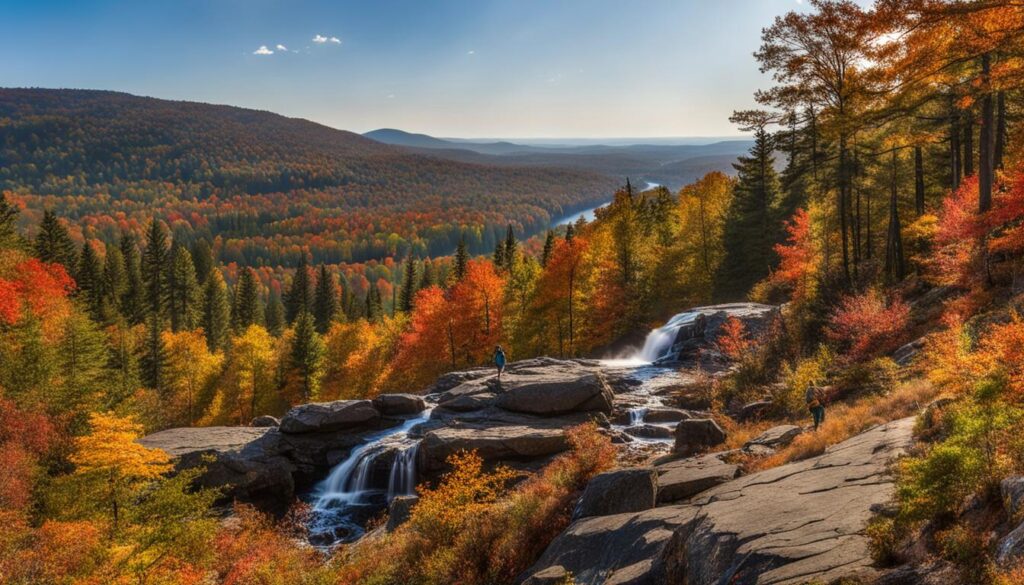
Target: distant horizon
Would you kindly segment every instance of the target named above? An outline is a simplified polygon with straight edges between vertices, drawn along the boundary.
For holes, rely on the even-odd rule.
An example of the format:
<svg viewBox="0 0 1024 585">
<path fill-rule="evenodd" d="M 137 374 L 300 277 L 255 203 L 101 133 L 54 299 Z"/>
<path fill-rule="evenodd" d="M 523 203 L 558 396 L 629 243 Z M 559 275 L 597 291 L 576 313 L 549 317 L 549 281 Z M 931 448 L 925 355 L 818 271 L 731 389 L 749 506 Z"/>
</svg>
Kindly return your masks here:
<svg viewBox="0 0 1024 585">
<path fill-rule="evenodd" d="M 652 0 L 636 6 L 608 0 L 577 1 L 439 0 L 427 4 L 408 0 L 381 0 L 372 4 L 349 0 L 299 0 L 287 3 L 213 2 L 156 0 L 138 3 L 122 0 L 40 1 L 4 6 L 7 57 L 0 61 L 0 77 L 5 85 L 32 87 L 80 87 L 258 109 L 359 133 L 390 127 L 437 137 L 501 137 L 515 141 L 670 141 L 744 138 L 728 118 L 733 111 L 755 107 L 754 92 L 768 81 L 751 54 L 759 47 L 761 28 L 789 10 L 807 10 L 802 0 L 762 0 L 739 3 L 690 0 Z"/>
<path fill-rule="evenodd" d="M 157 95 L 140 94 L 116 89 L 85 87 L 8 86 L 7 86 L 0 86 L 0 89 L 19 90 L 88 91 L 121 93 L 138 97 L 170 101 L 201 103 L 214 106 L 224 106 L 265 112 L 290 118 L 305 120 L 337 130 L 349 132 L 363 136 L 376 131 L 394 130 L 416 135 L 424 135 L 441 140 L 469 142 L 513 142 L 527 146 L 581 146 L 594 145 L 619 146 L 642 145 L 704 145 L 722 141 L 749 140 L 751 136 L 742 134 L 719 136 L 569 136 L 562 137 L 548 136 L 445 136 L 431 134 L 427 132 L 392 126 L 386 126 L 362 130 L 338 127 L 326 121 L 302 116 L 295 116 L 268 109 L 223 102 L 218 102 L 184 98 L 170 98 Z"/>
</svg>

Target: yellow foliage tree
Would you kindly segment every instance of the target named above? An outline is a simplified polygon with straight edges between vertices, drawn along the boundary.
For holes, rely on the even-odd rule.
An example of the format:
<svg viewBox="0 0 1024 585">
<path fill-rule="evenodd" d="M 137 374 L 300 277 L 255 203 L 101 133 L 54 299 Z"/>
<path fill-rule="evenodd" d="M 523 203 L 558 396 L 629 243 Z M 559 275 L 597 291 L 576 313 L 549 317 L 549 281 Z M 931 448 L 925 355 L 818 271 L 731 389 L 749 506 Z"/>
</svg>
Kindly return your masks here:
<svg viewBox="0 0 1024 585">
<path fill-rule="evenodd" d="M 244 422 L 245 403 L 248 402 L 248 410 L 250 419 L 256 416 L 257 407 L 261 400 L 265 399 L 272 386 L 273 377 L 271 373 L 274 362 L 274 340 L 262 326 L 250 325 L 233 343 L 231 353 L 233 392 L 232 408 L 240 425 Z"/>
<path fill-rule="evenodd" d="M 211 353 L 208 349 L 202 328 L 192 331 L 182 331 L 178 332 L 166 331 L 162 333 L 167 356 L 166 369 L 166 384 L 170 392 L 168 397 L 174 411 L 178 412 L 183 411 L 188 425 L 193 425 L 196 417 L 196 403 L 199 392 L 210 383 L 220 370 L 223 363 L 223 355 L 219 353 Z"/>
<path fill-rule="evenodd" d="M 70 459 L 76 467 L 76 474 L 92 474 L 102 477 L 107 482 L 107 496 L 114 529 L 118 525 L 121 502 L 132 486 L 140 482 L 157 479 L 172 468 L 169 455 L 162 450 L 146 448 L 135 441 L 142 435 L 142 427 L 131 419 L 119 417 L 111 413 L 94 413 L 90 415 L 91 434 L 74 439 L 76 450 Z"/>
</svg>

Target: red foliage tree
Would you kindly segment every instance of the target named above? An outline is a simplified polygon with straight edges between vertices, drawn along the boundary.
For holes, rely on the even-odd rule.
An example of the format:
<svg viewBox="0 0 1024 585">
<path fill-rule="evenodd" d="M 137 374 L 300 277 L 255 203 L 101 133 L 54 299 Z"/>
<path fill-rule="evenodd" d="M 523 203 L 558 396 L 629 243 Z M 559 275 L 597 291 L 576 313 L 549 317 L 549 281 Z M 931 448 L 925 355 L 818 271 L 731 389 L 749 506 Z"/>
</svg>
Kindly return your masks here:
<svg viewBox="0 0 1024 585">
<path fill-rule="evenodd" d="M 827 331 L 829 337 L 839 345 L 850 361 L 859 361 L 887 353 L 897 347 L 905 330 L 909 316 L 909 306 L 898 298 L 894 298 L 887 304 L 882 295 L 876 290 L 872 289 L 864 293 L 845 297 L 832 315 Z"/>
</svg>

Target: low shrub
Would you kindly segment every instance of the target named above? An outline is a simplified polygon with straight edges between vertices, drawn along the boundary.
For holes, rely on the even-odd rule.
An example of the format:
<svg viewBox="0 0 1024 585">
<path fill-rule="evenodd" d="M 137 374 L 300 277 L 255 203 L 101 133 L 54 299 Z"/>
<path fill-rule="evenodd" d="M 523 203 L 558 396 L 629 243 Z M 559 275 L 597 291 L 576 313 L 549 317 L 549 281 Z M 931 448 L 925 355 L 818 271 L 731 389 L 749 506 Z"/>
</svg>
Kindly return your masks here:
<svg viewBox="0 0 1024 585">
<path fill-rule="evenodd" d="M 484 471 L 481 458 L 473 453 L 461 453 L 450 458 L 453 470 L 444 476 L 436 488 L 419 490 L 421 499 L 408 522 L 391 534 L 362 541 L 345 551 L 338 570 L 340 583 L 384 585 L 437 585 L 453 583 L 498 585 L 514 582 L 515 577 L 531 565 L 551 541 L 568 525 L 572 507 L 579 492 L 594 475 L 612 466 L 616 452 L 610 441 L 591 423 L 571 429 L 567 434 L 572 450 L 554 460 L 541 472 L 508 491 L 504 487 L 512 474 L 506 470 Z"/>
</svg>

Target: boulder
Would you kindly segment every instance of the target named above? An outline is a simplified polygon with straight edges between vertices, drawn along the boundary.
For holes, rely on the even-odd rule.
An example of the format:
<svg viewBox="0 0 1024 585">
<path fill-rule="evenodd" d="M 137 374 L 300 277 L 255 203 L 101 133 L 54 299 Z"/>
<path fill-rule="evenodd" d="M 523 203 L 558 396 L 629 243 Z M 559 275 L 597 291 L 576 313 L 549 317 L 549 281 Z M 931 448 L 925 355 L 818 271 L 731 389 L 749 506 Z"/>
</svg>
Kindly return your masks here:
<svg viewBox="0 0 1024 585">
<path fill-rule="evenodd" d="M 412 508 L 419 502 L 419 496 L 398 496 L 391 500 L 388 507 L 388 519 L 386 525 L 386 532 L 392 532 L 407 521 L 411 517 Z"/>
<path fill-rule="evenodd" d="M 451 455 L 459 451 L 468 451 L 475 450 L 484 461 L 519 460 L 542 457 L 565 451 L 569 446 L 563 429 L 559 428 L 504 425 L 466 425 L 454 427 L 441 427 L 425 433 L 418 449 L 418 461 L 419 469 L 429 472 L 447 469 L 446 459 Z"/>
<path fill-rule="evenodd" d="M 1015 567 L 1024 559 L 1024 523 L 1023 522 L 998 542 L 996 548 L 996 564 L 1002 568 L 1007 569 Z"/>
<path fill-rule="evenodd" d="M 739 421 L 744 422 L 762 419 L 766 417 L 774 407 L 774 402 L 770 400 L 762 400 L 749 403 L 741 407 L 736 417 Z"/>
<path fill-rule="evenodd" d="M 382 394 L 373 399 L 372 405 L 381 415 L 388 416 L 401 416 L 418 414 L 426 409 L 426 402 L 421 396 L 410 394 Z"/>
<path fill-rule="evenodd" d="M 892 500 L 895 485 L 889 472 L 890 462 L 913 444 L 913 417 L 878 426 L 830 448 L 820 456 L 731 480 L 702 493 L 687 503 L 659 507 L 644 511 L 578 519 L 550 544 L 537 563 L 522 576 L 521 583 L 544 583 L 543 578 L 562 571 L 572 575 L 578 585 L 718 583 L 796 585 L 810 582 L 831 583 L 843 580 L 873 582 L 881 573 L 873 566 L 864 529 L 872 517 L 871 506 Z"/>
<path fill-rule="evenodd" d="M 716 446 L 725 442 L 726 434 L 713 419 L 687 419 L 679 422 L 675 430 L 675 440 L 674 453 L 684 456 L 692 455 L 707 448 Z"/>
<path fill-rule="evenodd" d="M 275 417 L 268 415 L 263 415 L 254 418 L 250 423 L 250 427 L 277 427 L 280 425 L 280 421 Z"/>
<path fill-rule="evenodd" d="M 292 475 L 295 467 L 286 455 L 288 448 L 278 430 L 267 427 L 191 427 L 164 430 L 139 439 L 140 445 L 164 450 L 175 459 L 176 469 L 181 470 L 202 466 L 206 469 L 198 480 L 200 486 L 222 489 L 226 501 L 237 500 L 255 505 L 269 511 L 284 512 L 294 499 L 295 485 Z"/>
<path fill-rule="evenodd" d="M 804 431 L 801 427 L 794 425 L 780 425 L 769 429 L 764 432 L 744 445 L 744 449 L 748 449 L 755 446 L 768 447 L 772 449 L 777 449 L 785 446 L 792 442 L 799 435 Z"/>
<path fill-rule="evenodd" d="M 1020 518 L 1022 512 L 1024 512 L 1024 476 L 1015 476 L 1003 480 L 1000 484 L 1000 490 L 1002 498 L 1007 515 L 1011 520 Z"/>
<path fill-rule="evenodd" d="M 633 468 L 602 473 L 593 477 L 587 485 L 573 513 L 573 519 L 594 516 L 604 516 L 627 512 L 638 512 L 655 507 L 658 488 L 658 473 L 652 468 Z"/>
<path fill-rule="evenodd" d="M 644 424 L 626 428 L 623 432 L 635 437 L 653 439 L 671 439 L 673 436 L 673 431 L 669 428 L 662 426 L 648 424 Z"/>
<path fill-rule="evenodd" d="M 285 414 L 281 421 L 280 428 L 281 432 L 295 434 L 345 430 L 362 428 L 376 421 L 381 416 L 369 400 L 344 400 L 324 403 L 310 403 L 294 407 Z"/>
<path fill-rule="evenodd" d="M 714 454 L 674 461 L 656 466 L 655 468 L 658 474 L 658 505 L 682 501 L 714 487 L 736 478 L 740 472 L 739 466 L 722 461 L 719 455 Z"/>
<path fill-rule="evenodd" d="M 498 396 L 495 405 L 508 411 L 544 416 L 553 416 L 574 412 L 596 411 L 611 414 L 614 396 L 602 372 L 586 370 L 577 365 L 559 367 L 552 366 L 536 370 L 521 370 L 517 373 L 509 373 L 501 379 L 499 386 L 502 391 Z"/>
</svg>

